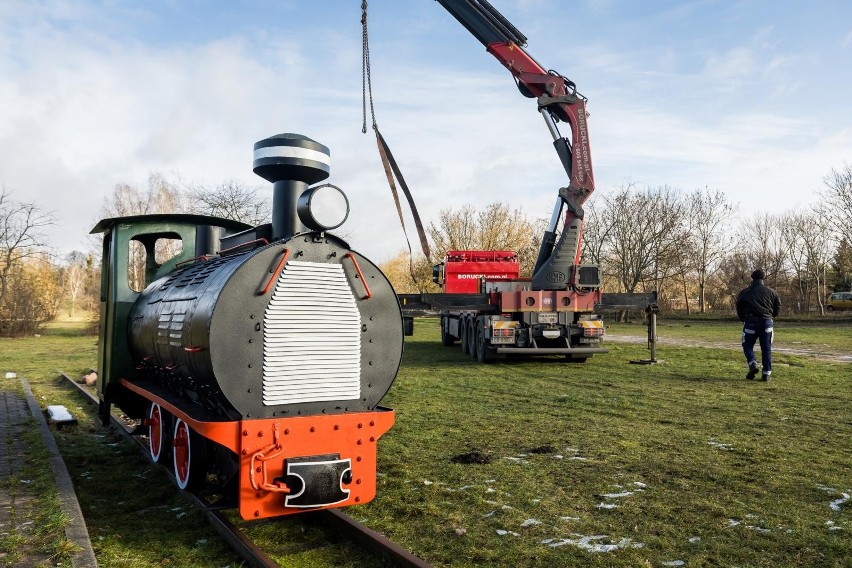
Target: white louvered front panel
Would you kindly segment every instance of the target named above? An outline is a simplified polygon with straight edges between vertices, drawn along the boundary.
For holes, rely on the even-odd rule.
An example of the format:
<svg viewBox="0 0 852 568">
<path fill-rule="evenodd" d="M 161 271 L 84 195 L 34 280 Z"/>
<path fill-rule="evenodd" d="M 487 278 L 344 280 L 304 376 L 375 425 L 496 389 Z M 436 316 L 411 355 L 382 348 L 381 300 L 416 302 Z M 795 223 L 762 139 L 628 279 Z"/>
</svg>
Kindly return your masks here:
<svg viewBox="0 0 852 568">
<path fill-rule="evenodd" d="M 264 316 L 263 399 L 266 406 L 285 404 L 339 400 L 351 400 L 360 398 L 360 359 L 361 321 L 355 299 L 341 265 L 298 261 L 291 261 L 286 263 L 274 289 Z"/>
</svg>

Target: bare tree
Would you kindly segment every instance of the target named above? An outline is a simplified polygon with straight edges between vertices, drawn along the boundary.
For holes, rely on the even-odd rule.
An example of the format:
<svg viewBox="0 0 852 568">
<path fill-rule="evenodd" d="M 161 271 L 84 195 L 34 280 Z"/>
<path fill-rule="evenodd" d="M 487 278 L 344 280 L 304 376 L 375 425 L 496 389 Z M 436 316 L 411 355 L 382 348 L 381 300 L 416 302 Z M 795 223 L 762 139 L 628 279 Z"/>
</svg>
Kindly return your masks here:
<svg viewBox="0 0 852 568">
<path fill-rule="evenodd" d="M 28 258 L 36 257 L 45 245 L 45 236 L 41 230 L 54 223 L 53 215 L 35 204 L 26 202 L 19 202 L 11 198 L 10 192 L 3 186 L 0 190 L 0 303 L 2 303 L 9 288 L 9 280 L 15 268 Z"/>
<path fill-rule="evenodd" d="M 649 288 L 660 290 L 664 282 L 675 270 L 679 255 L 684 254 L 682 243 L 685 239 L 683 230 L 684 206 L 683 201 L 675 191 L 667 186 L 639 191 L 630 183 L 625 183 L 613 194 L 605 196 L 603 200 L 606 213 L 600 215 L 597 221 L 605 220 L 610 225 L 604 230 L 605 236 L 603 248 L 604 272 L 616 282 L 625 292 L 635 292 L 641 284 Z"/>
<path fill-rule="evenodd" d="M 697 279 L 699 294 L 699 309 L 701 313 L 706 313 L 706 290 L 708 278 L 714 274 L 725 255 L 733 248 L 735 240 L 729 228 L 736 208 L 721 191 L 712 192 L 708 189 L 694 191 L 687 196 L 686 233 L 691 246 L 688 258 L 692 259 Z"/>
<path fill-rule="evenodd" d="M 832 169 L 824 179 L 825 188 L 821 195 L 822 200 L 818 209 L 821 215 L 830 221 L 837 242 L 844 238 L 848 239 L 852 233 L 852 164 L 846 164 L 840 170 Z"/>
<path fill-rule="evenodd" d="M 493 202 L 480 211 L 468 204 L 456 210 L 445 209 L 440 212 L 438 223 L 430 223 L 427 232 L 433 244 L 433 254 L 432 263 L 440 262 L 447 250 L 511 250 L 517 254 L 521 265 L 522 274 L 530 275 L 537 257 L 541 236 L 544 230 L 544 221 L 535 221 L 526 216 L 520 208 L 513 209 L 503 203 Z"/>
<path fill-rule="evenodd" d="M 78 251 L 73 251 L 66 256 L 66 262 L 62 272 L 62 276 L 64 289 L 70 303 L 69 308 L 69 317 L 74 317 L 78 301 L 84 292 L 88 276 L 87 271 L 90 263 L 85 255 Z"/>
<path fill-rule="evenodd" d="M 825 314 L 823 301 L 826 294 L 826 279 L 828 263 L 832 252 L 827 233 L 829 229 L 826 225 L 826 218 L 814 211 L 792 213 L 784 219 L 782 233 L 786 247 L 789 252 L 788 260 L 797 286 L 799 307 L 806 311 L 810 309 L 811 300 L 815 298 L 820 313 Z"/>
<path fill-rule="evenodd" d="M 198 185 L 189 188 L 189 192 L 192 202 L 192 209 L 196 212 L 225 218 L 243 222 L 255 226 L 269 221 L 271 214 L 271 205 L 268 197 L 259 186 L 248 187 L 234 180 L 230 180 L 213 186 Z"/>
<path fill-rule="evenodd" d="M 111 197 L 105 200 L 102 210 L 103 217 L 114 217 L 166 213 L 176 213 L 187 212 L 189 209 L 185 195 L 181 191 L 177 183 L 169 181 L 159 173 L 155 172 L 149 175 L 147 190 L 141 191 L 130 184 L 117 184 Z M 132 289 L 141 291 L 146 284 L 145 279 L 146 252 L 141 243 L 133 241 L 128 252 L 130 257 L 128 278 Z M 182 243 L 169 239 L 159 239 L 155 247 L 155 256 L 159 264 L 181 252 Z"/>
<path fill-rule="evenodd" d="M 751 281 L 750 274 L 759 268 L 765 271 L 767 280 L 779 293 L 783 306 L 795 305 L 795 293 L 790 291 L 788 271 L 790 253 L 785 242 L 783 231 L 786 215 L 780 214 L 758 213 L 752 217 L 741 221 L 735 231 L 738 236 L 735 250 L 727 255 L 720 264 L 717 281 L 720 285 L 720 297 L 725 297 L 732 308 L 738 292 Z"/>
</svg>

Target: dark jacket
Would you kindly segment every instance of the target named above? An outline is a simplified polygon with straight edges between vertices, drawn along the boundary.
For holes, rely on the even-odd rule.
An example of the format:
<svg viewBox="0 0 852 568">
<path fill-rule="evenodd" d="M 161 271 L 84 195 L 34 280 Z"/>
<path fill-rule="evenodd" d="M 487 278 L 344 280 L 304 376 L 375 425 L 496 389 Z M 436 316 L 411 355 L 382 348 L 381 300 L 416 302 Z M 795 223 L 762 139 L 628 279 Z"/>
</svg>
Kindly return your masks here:
<svg viewBox="0 0 852 568">
<path fill-rule="evenodd" d="M 742 322 L 748 319 L 765 319 L 777 317 L 780 311 L 780 300 L 777 293 L 771 288 L 764 285 L 762 280 L 753 280 L 751 285 L 740 292 L 737 298 L 736 305 L 737 315 Z"/>
</svg>

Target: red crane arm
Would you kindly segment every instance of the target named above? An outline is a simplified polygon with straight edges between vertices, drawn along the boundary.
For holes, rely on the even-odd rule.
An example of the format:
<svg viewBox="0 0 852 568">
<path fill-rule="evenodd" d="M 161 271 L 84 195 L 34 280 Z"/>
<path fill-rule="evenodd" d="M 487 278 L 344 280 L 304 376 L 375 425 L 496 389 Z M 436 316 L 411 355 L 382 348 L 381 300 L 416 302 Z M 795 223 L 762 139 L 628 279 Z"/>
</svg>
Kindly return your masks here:
<svg viewBox="0 0 852 568">
<path fill-rule="evenodd" d="M 560 120 L 570 125 L 572 143 L 570 177 L 570 185 L 577 198 L 577 205 L 581 205 L 594 190 L 594 181 L 587 123 L 586 101 L 582 96 L 577 94 L 574 84 L 559 74 L 545 71 L 524 49 L 512 42 L 495 42 L 487 45 L 487 50 L 511 72 L 521 86 L 529 92 L 530 96 L 538 98 L 540 108 L 545 108 Z"/>
</svg>

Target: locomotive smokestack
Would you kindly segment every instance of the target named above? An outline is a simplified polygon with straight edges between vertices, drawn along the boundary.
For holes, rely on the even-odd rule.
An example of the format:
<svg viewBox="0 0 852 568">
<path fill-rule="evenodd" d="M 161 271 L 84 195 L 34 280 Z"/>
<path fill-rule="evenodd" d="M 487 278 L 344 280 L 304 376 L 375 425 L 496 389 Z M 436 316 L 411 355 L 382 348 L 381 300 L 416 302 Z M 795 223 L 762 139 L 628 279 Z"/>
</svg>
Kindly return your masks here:
<svg viewBox="0 0 852 568">
<path fill-rule="evenodd" d="M 330 152 L 329 148 L 307 137 L 298 134 L 284 133 L 262 140 L 254 144 L 253 172 L 273 184 L 272 238 L 276 240 L 289 237 L 306 229 L 299 219 L 297 208 L 299 198 L 309 185 L 325 180 L 329 177 L 330 167 Z"/>
</svg>

